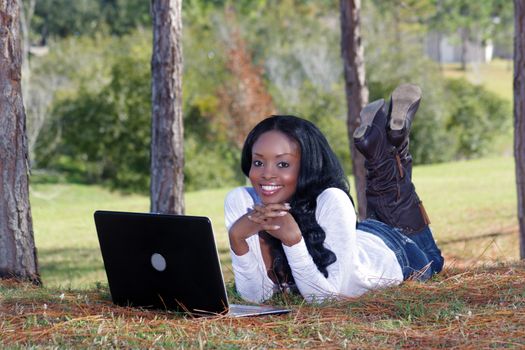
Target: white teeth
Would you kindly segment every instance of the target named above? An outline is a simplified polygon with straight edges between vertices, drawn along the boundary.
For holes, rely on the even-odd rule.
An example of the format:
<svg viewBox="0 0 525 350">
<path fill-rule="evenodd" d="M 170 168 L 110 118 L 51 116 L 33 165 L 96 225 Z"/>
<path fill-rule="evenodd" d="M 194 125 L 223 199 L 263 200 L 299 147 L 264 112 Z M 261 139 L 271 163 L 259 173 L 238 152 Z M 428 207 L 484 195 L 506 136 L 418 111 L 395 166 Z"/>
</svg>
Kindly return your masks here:
<svg viewBox="0 0 525 350">
<path fill-rule="evenodd" d="M 265 191 L 273 191 L 278 189 L 282 187 L 283 186 L 273 185 L 261 185 L 261 188 Z"/>
</svg>

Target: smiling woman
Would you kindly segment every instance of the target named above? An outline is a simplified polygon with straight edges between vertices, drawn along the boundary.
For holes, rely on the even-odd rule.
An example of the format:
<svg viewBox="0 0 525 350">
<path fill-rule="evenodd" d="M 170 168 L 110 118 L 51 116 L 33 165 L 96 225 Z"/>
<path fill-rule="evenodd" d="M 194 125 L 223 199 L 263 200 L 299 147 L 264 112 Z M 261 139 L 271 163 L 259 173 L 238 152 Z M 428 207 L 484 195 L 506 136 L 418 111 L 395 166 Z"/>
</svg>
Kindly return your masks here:
<svg viewBox="0 0 525 350">
<path fill-rule="evenodd" d="M 361 113 L 362 124 L 353 136 L 356 146 L 367 160 L 367 198 L 369 202 L 367 220 L 358 224 L 346 177 L 339 162 L 324 136 L 314 124 L 294 116 L 272 116 L 259 123 L 249 134 L 243 147 L 241 165 L 244 174 L 250 179 L 252 187 L 239 187 L 228 194 L 225 201 L 225 221 L 228 229 L 236 288 L 244 299 L 256 302 L 267 300 L 276 292 L 299 292 L 307 301 L 320 301 L 328 298 L 358 296 L 369 290 L 398 284 L 409 278 L 425 280 L 442 270 L 443 260 L 428 226 L 429 222 L 411 180 L 411 158 L 408 152 L 408 136 L 413 117 L 418 107 L 421 92 L 418 86 L 405 84 L 395 89 L 388 107 L 382 99 L 371 103 Z"/>
</svg>

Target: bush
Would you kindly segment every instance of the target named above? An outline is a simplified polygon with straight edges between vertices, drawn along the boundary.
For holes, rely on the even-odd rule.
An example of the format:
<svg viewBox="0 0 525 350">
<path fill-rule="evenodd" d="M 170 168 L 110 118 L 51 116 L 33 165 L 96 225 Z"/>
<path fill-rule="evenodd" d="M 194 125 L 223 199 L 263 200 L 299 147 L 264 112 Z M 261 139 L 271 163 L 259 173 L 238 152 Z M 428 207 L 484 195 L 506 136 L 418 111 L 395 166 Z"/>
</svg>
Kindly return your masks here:
<svg viewBox="0 0 525 350">
<path fill-rule="evenodd" d="M 116 189 L 145 193 L 149 191 L 151 123 L 151 74 L 150 70 L 151 40 L 148 33 L 138 32 L 129 36 L 107 40 L 83 38 L 79 39 L 89 51 L 95 41 L 106 46 L 100 47 L 103 52 L 113 51 L 113 55 L 104 55 L 103 66 L 108 73 L 94 84 L 88 74 L 81 74 L 73 69 L 74 62 L 69 62 L 67 52 L 69 48 L 76 51 L 75 57 L 80 56 L 84 48 L 77 45 L 65 46 L 58 69 L 69 68 L 64 72 L 79 90 L 65 89 L 58 92 L 51 111 L 51 116 L 37 142 L 36 153 L 39 167 L 63 171 L 73 181 L 104 184 Z M 195 58 L 185 67 L 189 70 L 184 92 L 185 156 L 186 160 L 185 175 L 185 188 L 191 190 L 242 183 L 239 166 L 240 150 L 231 147 L 225 136 L 225 131 L 215 121 L 218 105 L 217 99 L 213 94 L 215 85 L 221 82 L 221 72 L 209 74 L 222 61 L 209 58 L 210 47 L 205 45 L 206 40 L 196 40 L 197 46 L 187 46 L 187 55 Z M 88 62 L 82 72 L 91 71 Z M 97 59 L 96 63 L 99 67 L 102 63 Z"/>
<path fill-rule="evenodd" d="M 37 148 L 41 166 L 51 167 L 82 175 L 85 182 L 102 182 L 114 188 L 143 192 L 149 188 L 149 160 L 151 131 L 150 73 L 145 59 L 137 56 L 122 57 L 114 64 L 111 73 L 111 82 L 99 92 L 81 90 L 74 96 L 62 99 L 55 104 L 52 121 L 39 143 L 48 145 Z M 49 148 L 49 138 L 59 137 L 55 147 Z"/>
<path fill-rule="evenodd" d="M 455 158 L 471 158 L 481 156 L 491 150 L 491 143 L 498 134 L 510 126 L 512 114 L 510 103 L 480 86 L 474 85 L 463 79 L 452 79 L 447 82 L 446 89 L 446 98 L 449 115 L 446 121 L 446 127 L 447 131 L 454 135 L 454 142 L 453 146 Z"/>
</svg>

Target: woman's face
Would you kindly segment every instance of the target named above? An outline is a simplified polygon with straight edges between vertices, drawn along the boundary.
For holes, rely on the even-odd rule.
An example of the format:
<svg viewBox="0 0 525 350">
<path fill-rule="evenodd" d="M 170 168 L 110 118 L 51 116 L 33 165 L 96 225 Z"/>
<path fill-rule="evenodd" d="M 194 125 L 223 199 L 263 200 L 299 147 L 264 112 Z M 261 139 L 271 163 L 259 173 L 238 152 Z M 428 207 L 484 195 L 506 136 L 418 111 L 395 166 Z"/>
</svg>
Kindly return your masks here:
<svg viewBox="0 0 525 350">
<path fill-rule="evenodd" d="M 281 132 L 277 131 L 269 131 L 260 135 L 252 147 L 252 161 L 249 173 L 249 178 L 255 190 L 264 204 L 282 203 L 289 202 L 295 193 L 299 174 L 301 155 L 300 147 L 297 142 Z"/>
</svg>

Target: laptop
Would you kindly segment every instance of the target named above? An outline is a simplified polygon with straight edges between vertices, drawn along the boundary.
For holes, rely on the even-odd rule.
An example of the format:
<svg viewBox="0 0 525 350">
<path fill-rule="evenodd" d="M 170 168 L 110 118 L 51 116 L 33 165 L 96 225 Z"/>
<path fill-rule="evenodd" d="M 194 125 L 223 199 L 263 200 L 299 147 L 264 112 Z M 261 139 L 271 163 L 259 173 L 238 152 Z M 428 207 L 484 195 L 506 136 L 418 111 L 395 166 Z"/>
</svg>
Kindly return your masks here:
<svg viewBox="0 0 525 350">
<path fill-rule="evenodd" d="M 185 312 L 198 315 L 211 315 L 218 314 L 238 317 L 286 313 L 292 310 L 268 306 L 229 304 L 214 237 L 211 222 L 207 217 L 179 215 L 105 211 L 95 211 L 94 218 L 112 300 L 116 305 L 152 308 Z"/>
</svg>

